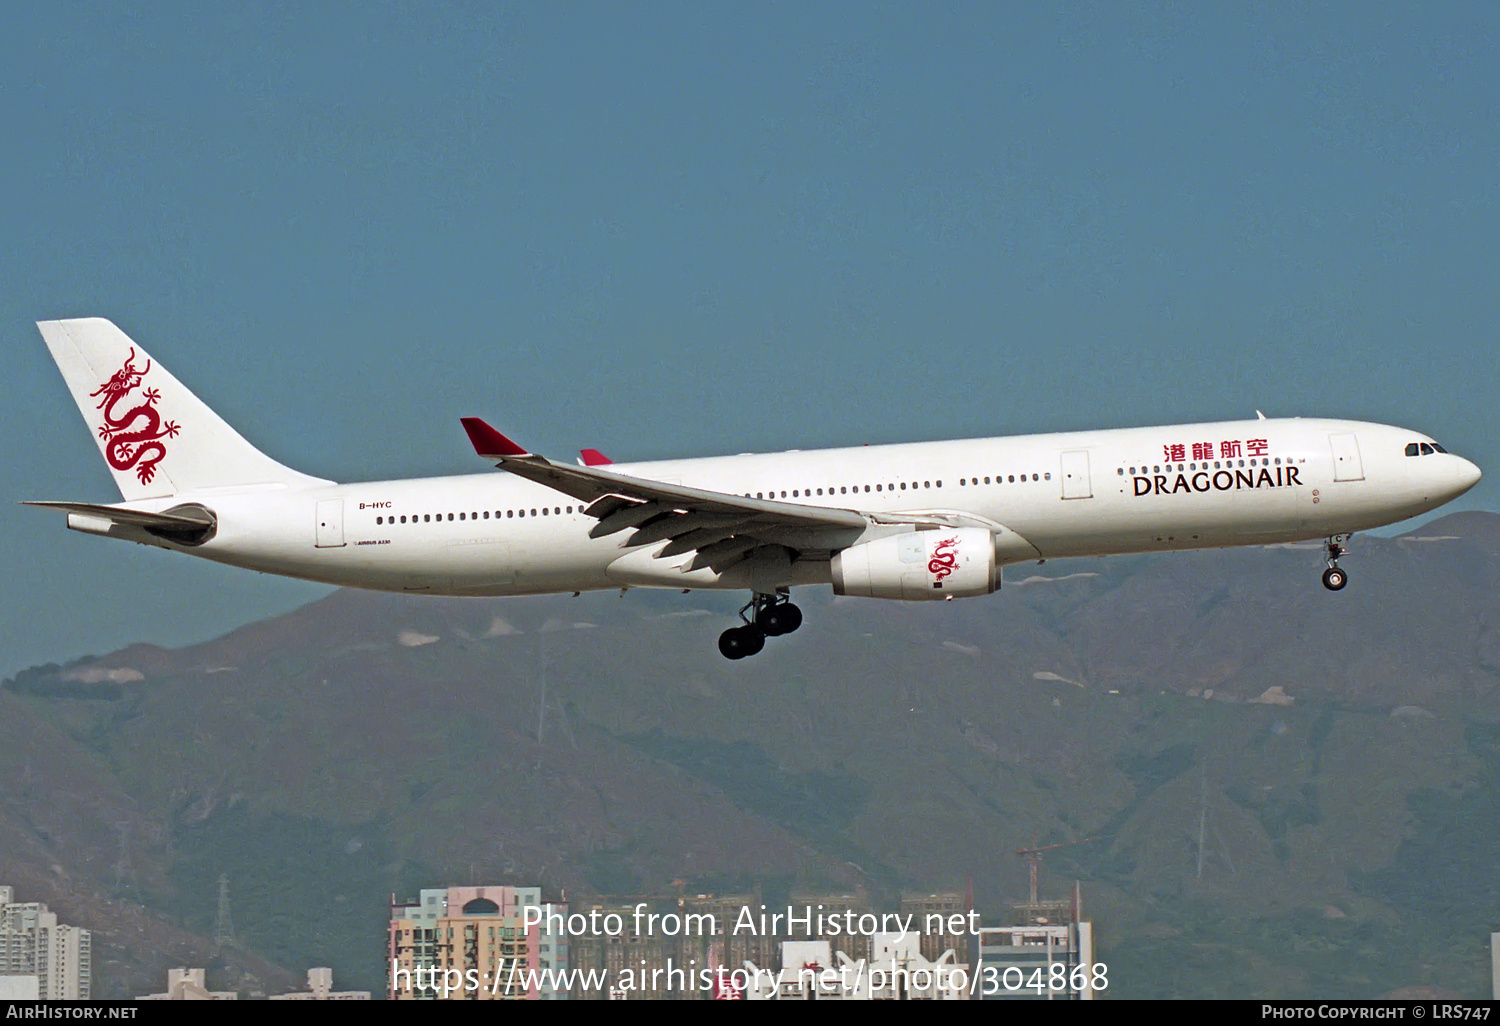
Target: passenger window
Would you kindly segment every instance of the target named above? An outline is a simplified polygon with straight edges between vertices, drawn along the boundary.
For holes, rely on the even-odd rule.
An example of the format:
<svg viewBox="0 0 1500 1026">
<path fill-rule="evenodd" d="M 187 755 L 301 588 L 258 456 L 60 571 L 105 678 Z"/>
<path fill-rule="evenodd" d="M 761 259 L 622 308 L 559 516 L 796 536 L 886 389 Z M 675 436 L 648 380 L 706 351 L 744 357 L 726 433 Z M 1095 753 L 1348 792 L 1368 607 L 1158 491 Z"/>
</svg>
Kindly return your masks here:
<svg viewBox="0 0 1500 1026">
<path fill-rule="evenodd" d="M 1008 480 L 1009 483 L 1015 483 L 1015 475 L 1009 475 Z"/>
<path fill-rule="evenodd" d="M 506 513 L 507 518 L 514 518 L 514 510 L 507 510 Z"/>
</svg>

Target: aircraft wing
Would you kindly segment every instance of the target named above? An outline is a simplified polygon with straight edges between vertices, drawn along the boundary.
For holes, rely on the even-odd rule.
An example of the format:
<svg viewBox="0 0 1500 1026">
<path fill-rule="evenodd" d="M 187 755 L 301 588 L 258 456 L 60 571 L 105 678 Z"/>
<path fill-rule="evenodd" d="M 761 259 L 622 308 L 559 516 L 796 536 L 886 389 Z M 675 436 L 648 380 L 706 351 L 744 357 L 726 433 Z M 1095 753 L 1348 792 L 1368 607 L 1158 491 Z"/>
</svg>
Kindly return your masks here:
<svg viewBox="0 0 1500 1026">
<path fill-rule="evenodd" d="M 603 467 L 561 464 L 525 450 L 477 417 L 461 420 L 478 454 L 510 473 L 549 487 L 585 503 L 584 513 L 599 520 L 589 533 L 596 538 L 630 530 L 621 547 L 669 541 L 656 556 L 662 558 L 694 552 L 696 556 L 683 567 L 685 572 L 708 567 L 720 573 L 763 545 L 777 545 L 800 551 L 831 551 L 849 545 L 873 523 L 952 524 L 947 516 L 873 514 L 850 509 L 759 499 L 630 476 Z"/>
</svg>

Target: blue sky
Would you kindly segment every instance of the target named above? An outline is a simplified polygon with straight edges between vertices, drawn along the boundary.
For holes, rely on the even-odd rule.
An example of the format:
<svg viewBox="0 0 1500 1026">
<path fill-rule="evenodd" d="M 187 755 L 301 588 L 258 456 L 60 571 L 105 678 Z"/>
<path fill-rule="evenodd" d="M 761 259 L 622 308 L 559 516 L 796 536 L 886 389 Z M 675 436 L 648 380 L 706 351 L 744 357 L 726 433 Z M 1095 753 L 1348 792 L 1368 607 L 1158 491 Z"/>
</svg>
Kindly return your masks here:
<svg viewBox="0 0 1500 1026">
<path fill-rule="evenodd" d="M 0 422 L 7 438 L 2 671 L 145 640 L 176 645 L 322 595 L 323 590 L 67 533 L 57 517 L 13 505 L 26 498 L 114 501 L 112 483 L 32 324 L 43 317 L 111 317 L 257 445 L 297 468 L 340 480 L 479 471 L 456 418 L 478 413 L 536 449 L 565 457 L 588 445 L 625 459 L 1224 418 L 1248 414 L 1349 416 L 1425 429 L 1490 472 L 1458 508 L 1495 508 L 1500 455 L 1491 427 L 1500 303 L 1498 7 L 1487 5 L 894 5 L 14 4 L 0 39 L 0 330 L 11 384 Z"/>
</svg>

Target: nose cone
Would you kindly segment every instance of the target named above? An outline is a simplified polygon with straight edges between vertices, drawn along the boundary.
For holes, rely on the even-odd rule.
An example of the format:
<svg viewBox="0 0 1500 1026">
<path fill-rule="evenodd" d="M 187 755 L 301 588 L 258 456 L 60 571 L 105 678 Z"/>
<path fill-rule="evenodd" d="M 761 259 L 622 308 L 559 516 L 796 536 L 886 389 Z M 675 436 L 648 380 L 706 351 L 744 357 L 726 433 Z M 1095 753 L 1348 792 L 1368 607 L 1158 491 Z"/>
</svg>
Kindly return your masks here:
<svg viewBox="0 0 1500 1026">
<path fill-rule="evenodd" d="M 1459 456 L 1457 460 L 1457 467 L 1455 474 L 1457 487 L 1456 494 L 1461 494 L 1471 489 L 1481 479 L 1482 473 L 1476 464 Z"/>
</svg>

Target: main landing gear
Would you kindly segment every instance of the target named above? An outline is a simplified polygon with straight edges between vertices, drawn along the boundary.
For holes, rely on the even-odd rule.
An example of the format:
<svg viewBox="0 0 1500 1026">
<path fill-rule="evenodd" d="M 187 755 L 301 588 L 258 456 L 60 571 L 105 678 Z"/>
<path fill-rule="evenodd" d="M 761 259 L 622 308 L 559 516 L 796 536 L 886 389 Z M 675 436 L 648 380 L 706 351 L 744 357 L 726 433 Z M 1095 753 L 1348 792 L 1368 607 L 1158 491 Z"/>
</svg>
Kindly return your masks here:
<svg viewBox="0 0 1500 1026">
<path fill-rule="evenodd" d="M 788 595 L 784 591 L 774 595 L 756 593 L 739 612 L 744 625 L 724 631 L 719 640 L 719 650 L 727 659 L 736 660 L 756 654 L 764 647 L 765 639 L 792 633 L 801 626 L 803 617 L 799 608 L 790 602 Z"/>
<path fill-rule="evenodd" d="M 1338 566 L 1338 559 L 1348 552 L 1342 543 L 1348 540 L 1349 535 L 1335 535 L 1326 540 L 1328 565 L 1322 576 L 1322 582 L 1325 588 L 1331 591 L 1338 591 L 1344 588 L 1348 580 L 1348 574 Z"/>
</svg>

